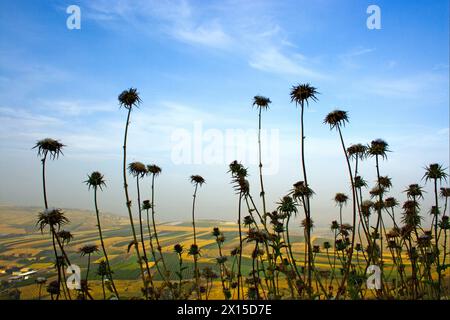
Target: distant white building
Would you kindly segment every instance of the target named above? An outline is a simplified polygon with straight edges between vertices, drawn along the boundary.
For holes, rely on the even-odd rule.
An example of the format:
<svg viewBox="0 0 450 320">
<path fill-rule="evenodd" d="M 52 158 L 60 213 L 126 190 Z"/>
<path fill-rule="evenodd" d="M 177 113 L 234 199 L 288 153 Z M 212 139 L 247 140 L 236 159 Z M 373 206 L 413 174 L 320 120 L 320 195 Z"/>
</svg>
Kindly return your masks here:
<svg viewBox="0 0 450 320">
<path fill-rule="evenodd" d="M 37 272 L 36 270 L 29 270 L 31 271 L 23 272 L 13 272 L 12 274 L 13 276 L 8 279 L 11 282 L 20 281 L 29 279 L 29 277 Z"/>
</svg>

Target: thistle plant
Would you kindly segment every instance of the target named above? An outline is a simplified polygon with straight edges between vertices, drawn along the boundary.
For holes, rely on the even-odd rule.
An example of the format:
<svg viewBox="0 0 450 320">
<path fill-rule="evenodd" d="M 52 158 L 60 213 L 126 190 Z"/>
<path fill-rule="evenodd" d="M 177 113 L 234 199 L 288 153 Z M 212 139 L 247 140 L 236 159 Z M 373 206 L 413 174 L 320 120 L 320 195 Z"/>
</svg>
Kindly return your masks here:
<svg viewBox="0 0 450 320">
<path fill-rule="evenodd" d="M 438 180 L 441 184 L 442 180 L 446 181 L 448 175 L 442 165 L 434 163 L 426 167 L 426 171 L 423 177 L 425 180 L 427 182 L 431 180 L 433 181 L 434 191 L 434 196 L 435 204 L 434 206 L 435 210 L 432 210 L 433 218 L 432 226 L 434 224 L 435 251 L 435 253 L 437 266 L 438 278 L 438 287 L 437 298 L 440 299 L 441 298 L 442 276 L 442 267 L 440 263 L 439 237 L 438 232 L 439 209 L 438 196 L 438 185 L 437 187 Z"/>
<path fill-rule="evenodd" d="M 301 165 L 303 173 L 303 180 L 307 189 L 309 186 L 307 176 L 307 172 L 305 162 L 305 148 L 304 119 L 305 102 L 307 107 L 310 101 L 318 101 L 317 97 L 318 93 L 316 88 L 307 83 L 308 84 L 300 84 L 291 88 L 290 97 L 291 95 L 291 102 L 295 102 L 296 106 L 300 105 L 300 112 L 301 110 L 300 118 L 301 140 Z M 307 244 L 308 266 L 308 292 L 311 292 L 312 281 L 312 264 L 312 248 L 310 230 L 306 230 L 307 238 Z M 309 197 L 306 197 L 306 200 L 304 208 L 305 212 L 305 219 L 311 219 L 311 213 L 310 202 Z M 309 294 L 311 298 L 311 293 Z"/>
<path fill-rule="evenodd" d="M 127 174 L 127 145 L 128 129 L 130 121 L 131 112 L 134 107 L 138 107 L 141 101 L 139 94 L 135 88 L 131 88 L 123 91 L 118 97 L 119 105 L 123 107 L 127 110 L 127 118 L 125 128 L 123 147 L 123 166 L 122 171 L 123 175 L 124 189 L 126 201 L 126 205 L 128 212 L 133 238 L 132 243 L 134 246 L 143 283 L 146 297 L 148 297 L 147 283 L 144 272 L 141 260 L 141 256 L 137 239 L 131 208 L 131 202 L 128 191 Z"/>
<path fill-rule="evenodd" d="M 70 266 L 70 262 L 64 249 L 59 237 L 57 233 L 59 232 L 61 227 L 69 222 L 69 219 L 67 218 L 62 210 L 54 208 L 46 208 L 43 212 L 39 213 L 37 221 L 37 225 L 43 234 L 45 228 L 49 227 L 52 238 L 52 243 L 53 249 L 55 256 L 55 265 L 57 269 L 58 277 L 57 283 L 59 287 L 63 278 L 61 274 L 65 271 L 62 268 L 64 264 L 64 258 Z M 59 298 L 60 290 L 52 292 L 56 295 L 57 301 Z M 64 256 L 60 256 L 57 249 L 57 243 L 63 255 Z"/>
<path fill-rule="evenodd" d="M 356 218 L 357 214 L 356 201 L 356 193 L 354 184 L 354 180 L 350 163 L 349 159 L 342 134 L 341 127 L 344 127 L 346 122 L 348 122 L 348 115 L 346 111 L 336 110 L 329 113 L 325 118 L 324 122 L 330 126 L 330 129 L 335 129 L 338 131 L 341 143 L 347 164 L 348 172 L 351 184 L 352 192 L 353 217 L 352 226 L 352 230 L 351 247 L 349 250 L 347 261 L 346 271 L 342 280 L 342 282 L 339 288 L 337 298 L 341 294 L 348 276 L 349 276 L 352 259 L 353 251 L 355 240 Z"/>
<path fill-rule="evenodd" d="M 87 295 L 92 299 L 94 299 L 90 296 L 89 292 L 88 281 L 90 269 L 91 261 L 91 254 L 99 252 L 98 246 L 93 244 L 87 244 L 89 245 L 85 245 L 78 249 L 81 256 L 88 256 L 87 268 L 84 283 L 82 283 L 82 293 Z"/>
<path fill-rule="evenodd" d="M 141 258 L 144 262 L 148 279 L 148 283 L 150 284 L 150 290 L 154 291 L 154 286 L 151 272 L 149 266 L 148 261 L 148 257 L 146 252 L 146 248 L 144 239 L 144 235 L 142 219 L 142 212 L 140 192 L 140 185 L 139 180 L 146 176 L 147 172 L 147 167 L 143 163 L 139 162 L 131 162 L 128 167 L 129 172 L 136 180 L 137 200 L 138 204 L 138 215 L 139 221 L 140 239 L 142 247 L 143 256 Z M 146 285 L 145 289 L 147 292 L 148 285 Z M 145 283 L 147 284 L 147 278 Z"/>
<path fill-rule="evenodd" d="M 192 206 L 192 216 L 193 236 L 194 242 L 192 247 L 191 245 L 190 253 L 193 257 L 194 261 L 194 272 L 196 284 L 197 296 L 201 301 L 200 282 L 200 276 L 198 266 L 198 261 L 199 249 L 197 243 L 196 233 L 195 216 L 195 206 L 197 194 L 198 187 L 203 185 L 205 183 L 205 179 L 199 175 L 193 175 L 190 177 L 190 181 L 194 186 L 194 190 Z"/>
<path fill-rule="evenodd" d="M 261 116 L 262 110 L 267 110 L 271 101 L 270 99 L 262 96 L 258 95 L 254 97 L 253 106 L 257 108 L 258 110 L 258 150 L 259 166 L 260 184 L 261 190 L 260 195 L 262 199 L 263 207 L 263 211 L 264 215 L 267 211 L 266 210 L 266 202 L 264 186 L 263 181 L 262 167 L 263 167 L 262 161 L 261 142 Z"/>
<path fill-rule="evenodd" d="M 160 274 L 163 278 L 168 286 L 170 287 L 170 283 L 169 280 L 170 276 L 170 272 L 167 267 L 162 251 L 162 247 L 160 243 L 156 226 L 155 215 L 155 178 L 161 174 L 162 170 L 160 167 L 154 164 L 150 164 L 152 165 L 147 165 L 147 174 L 151 176 L 151 204 L 150 204 L 153 232 L 159 254 L 159 259 L 158 257 L 157 261 L 155 257 L 155 263 L 156 265 L 160 259 L 162 261 L 164 273 Z M 147 221 L 149 221 L 148 210 L 147 211 Z M 149 232 L 151 232 L 149 224 L 148 226 Z M 152 237 L 150 235 L 150 241 L 152 241 Z"/>
<path fill-rule="evenodd" d="M 103 190 L 103 187 L 106 187 L 106 183 L 103 175 L 99 171 L 95 171 L 88 175 L 88 179 L 84 182 L 88 187 L 88 189 L 93 189 L 94 193 L 94 205 L 96 214 L 98 231 L 103 254 L 105 259 L 105 266 L 107 271 L 107 275 L 110 281 L 115 295 L 119 299 L 119 294 L 117 290 L 112 276 L 112 272 L 104 241 L 101 225 L 100 218 L 100 214 L 97 199 L 98 189 Z M 102 285 L 104 280 L 102 276 Z"/>
</svg>

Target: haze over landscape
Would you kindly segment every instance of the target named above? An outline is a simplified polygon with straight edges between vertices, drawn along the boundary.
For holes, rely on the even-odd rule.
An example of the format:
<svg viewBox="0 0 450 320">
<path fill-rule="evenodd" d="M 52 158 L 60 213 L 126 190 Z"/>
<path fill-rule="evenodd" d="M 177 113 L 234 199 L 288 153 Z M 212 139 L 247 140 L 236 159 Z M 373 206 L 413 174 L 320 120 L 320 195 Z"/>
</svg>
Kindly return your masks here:
<svg viewBox="0 0 450 320">
<path fill-rule="evenodd" d="M 143 103 L 133 114 L 129 134 L 129 160 L 158 164 L 163 170 L 157 182 L 158 218 L 162 220 L 188 220 L 193 188 L 188 179 L 191 174 L 200 174 L 207 179 L 198 198 L 198 218 L 236 219 L 236 199 L 227 171 L 229 162 L 235 159 L 219 145 L 218 150 L 224 154 L 214 163 L 174 164 L 172 153 L 177 144 L 172 135 L 182 128 L 193 134 L 199 123 L 203 133 L 212 128 L 225 135 L 227 129 L 257 130 L 257 112 L 251 107 L 253 95 L 261 94 L 270 97 L 272 103 L 269 110 L 263 113 L 263 127 L 269 133 L 263 143 L 263 163 L 276 158 L 279 168 L 264 178 L 270 211 L 301 177 L 299 141 L 299 110 L 290 102 L 289 88 L 300 82 L 312 82 L 319 92 L 319 101 L 307 108 L 306 162 L 309 170 L 309 182 L 316 194 L 312 201 L 315 223 L 324 226 L 336 217 L 337 209 L 332 200 L 336 192 L 350 193 L 345 164 L 337 136 L 322 123 L 325 115 L 336 107 L 349 111 L 350 123 L 345 127 L 347 143 L 368 143 L 375 138 L 384 138 L 389 144 L 388 161 L 383 162 L 382 172 L 394 179 L 391 194 L 401 200 L 405 199 L 403 191 L 409 183 L 421 182 L 424 166 L 436 162 L 449 166 L 449 130 L 448 1 L 377 1 L 382 13 L 382 30 L 369 30 L 366 25 L 368 1 L 229 1 L 211 3 L 202 1 L 77 1 L 82 13 L 81 30 L 68 30 L 66 25 L 68 1 L 24 1 L 2 2 L 0 13 L 0 148 L 1 167 L 0 203 L 27 206 L 42 206 L 40 162 L 32 148 L 37 140 L 47 137 L 57 138 L 66 145 L 59 161 L 48 161 L 48 185 L 50 206 L 92 210 L 92 195 L 83 183 L 89 173 L 97 169 L 105 175 L 107 186 L 99 200 L 102 211 L 124 215 L 126 210 L 121 177 L 121 157 L 125 110 L 118 107 L 117 96 L 125 87 L 138 87 Z M 243 144 L 251 149 L 242 161 L 249 168 L 250 180 L 257 195 L 258 167 L 248 158 L 257 153 L 255 136 L 250 136 L 255 143 Z M 370 160 L 361 165 L 362 174 L 371 185 L 375 182 L 374 162 Z M 149 180 L 143 180 L 143 197 L 149 197 Z M 278 144 L 268 144 L 272 132 L 279 135 Z M 211 142 L 200 134 L 203 141 L 202 153 Z M 431 207 L 431 196 L 424 201 L 424 207 Z M 350 220 L 351 210 L 346 207 L 345 218 Z M 234 151 L 240 143 L 235 142 L 228 146 Z M 424 189 L 431 195 L 430 185 Z"/>
</svg>

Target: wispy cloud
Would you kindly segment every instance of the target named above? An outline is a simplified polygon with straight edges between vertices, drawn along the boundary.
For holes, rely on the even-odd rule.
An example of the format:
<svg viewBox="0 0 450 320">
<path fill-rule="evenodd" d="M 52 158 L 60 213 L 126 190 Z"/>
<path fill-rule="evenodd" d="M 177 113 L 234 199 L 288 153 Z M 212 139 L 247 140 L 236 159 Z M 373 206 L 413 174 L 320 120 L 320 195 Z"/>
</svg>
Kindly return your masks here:
<svg viewBox="0 0 450 320">
<path fill-rule="evenodd" d="M 229 14 L 229 7 L 233 5 L 228 2 L 214 5 L 210 4 L 195 6 L 186 0 L 176 1 L 137 1 L 131 6 L 121 0 L 115 1 L 104 1 L 88 2 L 91 9 L 90 18 L 102 23 L 106 20 L 121 19 L 127 20 L 143 32 L 147 33 L 148 27 L 157 24 L 157 28 L 173 39 L 190 45 L 223 50 L 239 55 L 246 59 L 250 67 L 261 71 L 278 74 L 303 76 L 317 79 L 326 77 L 323 73 L 305 66 L 309 61 L 286 36 L 282 27 L 271 18 L 269 12 L 263 12 L 263 4 L 239 4 L 239 11 L 234 14 Z M 264 19 L 254 19 L 250 18 L 256 13 L 262 15 Z M 258 10 L 262 12 L 254 12 Z"/>
</svg>

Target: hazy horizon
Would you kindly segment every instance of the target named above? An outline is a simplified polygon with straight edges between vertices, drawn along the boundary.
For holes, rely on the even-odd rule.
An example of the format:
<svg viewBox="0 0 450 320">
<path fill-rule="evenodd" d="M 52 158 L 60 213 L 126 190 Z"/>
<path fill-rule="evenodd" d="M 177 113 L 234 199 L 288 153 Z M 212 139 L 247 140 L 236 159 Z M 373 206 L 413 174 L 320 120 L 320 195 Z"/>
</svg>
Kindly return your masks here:
<svg viewBox="0 0 450 320">
<path fill-rule="evenodd" d="M 366 25 L 368 1 L 227 1 L 216 3 L 197 1 L 136 1 L 131 5 L 125 1 L 76 1 L 81 9 L 81 30 L 68 30 L 66 8 L 73 2 L 60 0 L 52 2 L 13 1 L 0 4 L 0 130 L 0 148 L 1 166 L 0 203 L 29 206 L 42 206 L 41 163 L 33 147 L 36 141 L 48 137 L 57 139 L 66 145 L 59 160 L 47 161 L 47 187 L 50 206 L 93 210 L 93 194 L 83 182 L 92 171 L 98 170 L 105 175 L 107 186 L 99 195 L 100 211 L 126 215 L 122 176 L 122 148 L 126 111 L 118 105 L 117 96 L 128 87 L 137 87 L 143 103 L 132 112 L 128 140 L 128 160 L 160 165 L 162 173 L 156 180 L 156 213 L 160 220 L 189 220 L 193 190 L 189 175 L 201 174 L 207 183 L 198 190 L 196 216 L 200 219 L 236 220 L 237 200 L 227 171 L 229 162 L 236 159 L 249 168 L 251 191 L 260 208 L 256 136 L 258 113 L 251 103 L 254 95 L 264 95 L 272 100 L 270 108 L 262 114 L 264 179 L 269 211 L 276 209 L 276 202 L 292 188 L 292 184 L 301 180 L 299 110 L 289 99 L 290 87 L 299 83 L 310 83 L 319 89 L 319 101 L 310 103 L 305 115 L 306 144 L 305 150 L 308 181 L 315 194 L 312 203 L 312 216 L 317 225 L 326 226 L 340 214 L 332 199 L 338 191 L 351 195 L 345 160 L 337 133 L 322 122 L 326 114 L 337 108 L 348 111 L 350 121 L 342 131 L 346 144 L 365 143 L 381 137 L 389 143 L 388 159 L 380 162 L 381 174 L 392 178 L 393 187 L 389 194 L 402 202 L 407 198 L 402 191 L 411 183 L 424 184 L 426 192 L 421 211 L 427 216 L 433 200 L 431 185 L 422 180 L 426 165 L 438 162 L 449 168 L 449 50 L 448 1 L 375 1 L 381 9 L 382 29 L 370 30 Z M 372 188 L 375 181 L 375 162 L 370 158 L 361 164 L 361 174 Z M 150 177 L 141 182 L 142 200 L 150 198 Z M 180 160 L 175 152 L 181 145 L 193 152 Z M 135 180 L 130 177 L 128 182 L 135 205 Z M 345 222 L 351 219 L 351 203 L 344 210 Z M 240 131 L 245 139 L 235 138 Z"/>
</svg>

